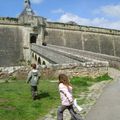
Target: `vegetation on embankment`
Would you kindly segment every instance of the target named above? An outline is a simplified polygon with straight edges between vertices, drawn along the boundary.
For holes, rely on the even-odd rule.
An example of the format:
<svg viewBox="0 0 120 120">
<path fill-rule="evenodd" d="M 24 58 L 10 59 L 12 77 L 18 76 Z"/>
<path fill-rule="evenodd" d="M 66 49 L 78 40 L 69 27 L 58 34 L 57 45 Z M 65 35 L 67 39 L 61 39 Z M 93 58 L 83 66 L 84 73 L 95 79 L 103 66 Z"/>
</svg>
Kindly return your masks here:
<svg viewBox="0 0 120 120">
<path fill-rule="evenodd" d="M 34 101 L 33 101 L 31 97 L 30 86 L 27 84 L 26 84 L 25 80 L 15 80 L 14 78 L 13 82 L 8 82 L 4 83 L 4 82 L 0 84 L 0 120 L 35 120 L 40 117 L 42 118 L 45 115 L 53 108 L 53 109 L 58 107 L 57 106 L 60 104 L 60 101 L 58 89 L 58 85 L 57 81 L 53 80 L 40 80 L 40 83 L 38 87 L 39 91 L 39 99 Z M 81 93 L 82 93 L 87 91 L 89 87 L 93 85 L 97 82 L 108 80 L 112 79 L 106 74 L 105 75 L 95 78 L 94 79 L 89 77 L 74 77 L 70 80 L 72 85 L 73 85 L 74 90 L 73 93 L 76 98 Z M 83 102 L 78 102 L 81 104 L 83 104 Z"/>
</svg>

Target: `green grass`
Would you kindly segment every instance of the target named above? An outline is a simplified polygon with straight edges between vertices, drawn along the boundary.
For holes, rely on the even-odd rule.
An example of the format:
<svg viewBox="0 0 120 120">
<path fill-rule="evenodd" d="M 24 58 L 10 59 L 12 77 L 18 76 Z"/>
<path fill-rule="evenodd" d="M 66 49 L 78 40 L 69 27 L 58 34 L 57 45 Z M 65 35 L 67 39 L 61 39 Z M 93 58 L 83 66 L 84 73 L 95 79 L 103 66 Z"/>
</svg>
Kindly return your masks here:
<svg viewBox="0 0 120 120">
<path fill-rule="evenodd" d="M 39 90 L 40 95 L 40 99 L 35 101 L 32 100 L 30 90 L 30 86 L 23 81 L 17 81 L 13 83 L 4 83 L 0 84 L 0 120 L 36 120 L 40 115 L 41 117 L 48 113 L 51 109 L 58 106 L 60 102 L 59 97 L 58 90 L 57 86 L 58 87 L 57 83 L 51 83 L 47 81 L 40 81 Z"/>
<path fill-rule="evenodd" d="M 94 78 L 88 76 L 84 77 L 73 77 L 70 81 L 73 86 L 73 93 L 75 98 L 78 98 L 78 94 L 79 95 L 84 92 L 84 93 L 87 92 L 88 92 L 88 88 L 94 84 L 98 82 L 111 80 L 113 79 L 109 76 L 107 75 L 109 74 L 104 74 L 104 75 Z M 82 100 L 78 102 L 82 104 L 86 102 L 87 101 L 80 99 Z"/>
<path fill-rule="evenodd" d="M 104 74 L 104 75 L 94 78 L 88 76 L 84 77 L 73 77 L 70 82 L 71 82 L 71 84 L 75 85 L 77 87 L 88 87 L 97 82 L 104 81 L 112 79 L 112 78 L 109 77 L 108 74 Z"/>
<path fill-rule="evenodd" d="M 52 108 L 57 108 L 57 107 L 60 103 L 60 101 L 58 89 L 58 83 L 56 82 L 49 82 L 49 80 L 41 80 L 39 86 L 38 85 L 40 99 L 33 101 L 31 97 L 31 95 L 30 86 L 23 80 L 14 80 L 14 82 L 2 83 L 0 85 L 0 120 L 36 120 L 41 117 L 41 118 L 45 115 L 50 112 Z M 78 95 L 82 92 L 83 92 L 87 91 L 89 86 L 93 85 L 94 83 L 99 82 L 103 80 L 110 80 L 110 77 L 107 75 L 103 75 L 105 76 L 101 76 L 94 79 L 89 77 L 73 77 L 71 80 L 71 82 L 73 86 L 73 91 L 74 97 L 78 97 Z M 81 104 L 86 100 L 82 99 L 81 102 L 78 102 Z"/>
</svg>

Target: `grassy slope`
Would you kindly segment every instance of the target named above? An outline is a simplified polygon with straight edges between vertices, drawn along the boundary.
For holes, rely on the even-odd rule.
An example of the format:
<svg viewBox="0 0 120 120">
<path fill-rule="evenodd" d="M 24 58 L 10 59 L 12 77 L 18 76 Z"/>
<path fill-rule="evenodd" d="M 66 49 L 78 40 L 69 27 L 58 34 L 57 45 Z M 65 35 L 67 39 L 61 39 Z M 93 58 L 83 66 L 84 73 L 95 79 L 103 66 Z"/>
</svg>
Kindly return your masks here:
<svg viewBox="0 0 120 120">
<path fill-rule="evenodd" d="M 41 116 L 41 118 L 46 114 L 53 108 L 56 108 L 60 103 L 58 88 L 58 84 L 55 82 L 50 82 L 46 80 L 41 80 L 39 86 L 40 99 L 33 101 L 31 98 L 30 86 L 23 81 L 19 81 L 19 80 L 12 83 L 1 83 L 0 86 L 0 120 L 35 120 L 39 117 Z M 87 77 L 73 77 L 71 80 L 72 85 L 73 83 L 74 93 L 73 91 L 74 97 L 76 97 L 82 92 L 83 92 L 87 91 L 88 87 L 99 81 L 105 80 L 109 80 L 110 79 L 109 76 L 106 75 L 104 76 L 94 79 Z M 78 103 L 83 103 L 82 101 Z"/>
<path fill-rule="evenodd" d="M 10 83 L 6 83 L 0 84 L 0 120 L 36 120 L 40 115 L 41 117 L 44 116 L 53 106 L 53 108 L 58 106 L 59 101 L 59 97 L 57 87 L 57 83 L 51 83 L 47 81 L 41 81 L 39 87 L 40 99 L 35 101 L 34 102 L 31 98 L 30 88 L 29 85 L 28 85 L 23 81 L 16 81 L 18 82 Z"/>
</svg>

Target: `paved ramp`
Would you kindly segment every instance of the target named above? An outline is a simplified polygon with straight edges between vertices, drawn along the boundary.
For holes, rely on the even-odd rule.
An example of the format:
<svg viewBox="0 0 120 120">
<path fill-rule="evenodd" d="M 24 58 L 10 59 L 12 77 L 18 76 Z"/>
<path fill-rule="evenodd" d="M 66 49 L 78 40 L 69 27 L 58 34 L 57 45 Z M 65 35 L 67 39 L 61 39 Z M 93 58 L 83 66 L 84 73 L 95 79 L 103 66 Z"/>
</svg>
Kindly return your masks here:
<svg viewBox="0 0 120 120">
<path fill-rule="evenodd" d="M 116 79 L 115 80 L 115 81 L 112 82 L 105 88 L 103 93 L 97 102 L 93 107 L 86 117 L 86 120 L 120 120 L 120 76 L 119 78 L 120 74 L 120 71 L 113 69 L 109 69 L 109 74 Z"/>
<path fill-rule="evenodd" d="M 78 63 L 78 64 L 81 62 L 72 58 L 68 55 L 65 55 L 65 53 L 61 52 L 56 49 L 54 49 L 51 47 L 39 45 L 33 44 L 31 46 L 31 50 L 33 51 L 44 58 L 45 59 L 49 61 L 50 63 L 55 64 L 61 64 L 65 63 L 63 64 L 74 63 Z"/>
<path fill-rule="evenodd" d="M 33 52 L 47 60 L 49 62 L 53 64 L 68 64 L 73 63 L 77 64 L 75 63 L 82 65 L 83 67 L 84 63 L 88 64 L 92 64 L 90 65 L 94 66 L 98 65 L 99 67 L 102 66 L 108 66 L 108 62 L 104 60 L 98 60 L 93 58 L 89 58 L 89 56 L 87 57 L 82 55 L 85 53 L 80 54 L 82 53 L 79 50 L 66 47 L 59 46 L 53 45 L 42 46 L 42 45 L 31 44 L 31 49 Z"/>
</svg>

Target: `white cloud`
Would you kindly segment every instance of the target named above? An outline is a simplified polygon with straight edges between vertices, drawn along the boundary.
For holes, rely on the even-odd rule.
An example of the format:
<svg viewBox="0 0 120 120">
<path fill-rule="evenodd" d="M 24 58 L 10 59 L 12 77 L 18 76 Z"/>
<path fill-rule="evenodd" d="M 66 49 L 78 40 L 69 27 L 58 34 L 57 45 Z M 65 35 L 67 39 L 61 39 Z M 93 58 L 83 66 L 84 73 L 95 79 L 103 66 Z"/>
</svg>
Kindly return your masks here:
<svg viewBox="0 0 120 120">
<path fill-rule="evenodd" d="M 44 0 L 31 0 L 32 3 L 38 4 L 42 2 Z"/>
<path fill-rule="evenodd" d="M 82 18 L 74 14 L 68 13 L 66 13 L 62 15 L 59 20 L 61 22 L 66 22 L 73 21 L 79 24 L 82 23 L 82 24 L 86 24 L 90 21 L 88 19 Z"/>
<path fill-rule="evenodd" d="M 61 9 L 53 10 L 52 13 L 62 14 L 59 19 L 58 21 L 61 22 L 65 23 L 71 21 L 72 21 L 80 25 L 92 26 L 99 27 L 114 29 L 119 29 L 120 31 L 120 4 L 116 4 L 118 5 L 107 5 L 103 6 L 93 12 L 97 14 L 96 16 L 98 17 L 96 17 L 91 19 L 89 18 L 84 18 L 77 15 L 76 14 L 68 13 Z"/>
<path fill-rule="evenodd" d="M 66 13 L 62 15 L 58 21 L 61 22 L 66 22 L 73 21 L 77 23 L 77 24 L 91 26 L 100 27 L 107 28 L 116 29 L 120 29 L 120 21 L 111 21 L 102 17 L 102 18 L 97 17 L 93 19 L 85 18 L 80 17 L 74 14 L 68 13 Z"/>
<path fill-rule="evenodd" d="M 100 7 L 100 9 L 95 10 L 94 13 L 99 14 L 103 15 L 101 14 L 103 14 L 107 16 L 114 17 L 120 17 L 120 4 L 116 5 L 108 5 Z"/>
</svg>

